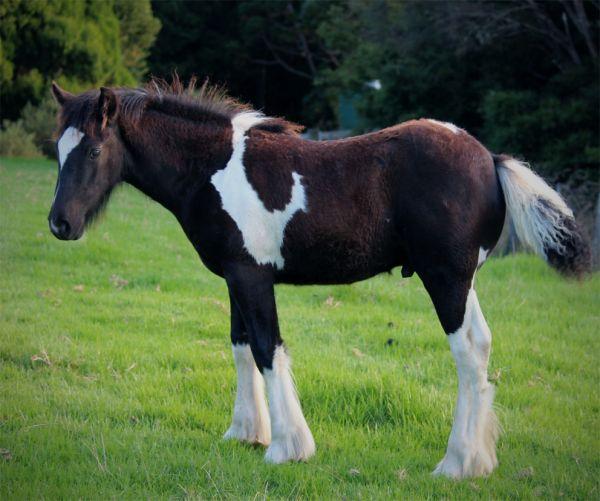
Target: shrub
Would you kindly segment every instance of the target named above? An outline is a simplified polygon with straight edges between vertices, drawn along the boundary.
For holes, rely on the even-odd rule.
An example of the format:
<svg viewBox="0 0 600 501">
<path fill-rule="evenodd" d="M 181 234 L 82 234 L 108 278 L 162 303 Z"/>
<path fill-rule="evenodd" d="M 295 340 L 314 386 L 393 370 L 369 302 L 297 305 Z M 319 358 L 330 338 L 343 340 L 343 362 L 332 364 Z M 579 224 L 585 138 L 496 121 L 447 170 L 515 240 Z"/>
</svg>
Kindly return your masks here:
<svg viewBox="0 0 600 501">
<path fill-rule="evenodd" d="M 22 124 L 26 132 L 33 134 L 34 142 L 38 149 L 46 156 L 50 158 L 56 158 L 55 145 L 52 136 L 56 123 L 57 103 L 48 95 L 39 105 L 35 106 L 29 102 L 23 109 L 21 115 Z"/>
<path fill-rule="evenodd" d="M 547 175 L 557 173 L 565 169 L 574 170 L 582 168 L 597 168 L 599 157 L 597 118 L 596 108 L 589 105 L 590 101 L 576 94 L 559 99 L 555 96 L 541 96 L 529 91 L 489 91 L 483 100 L 482 109 L 484 119 L 483 136 L 485 144 L 493 151 L 510 153 L 532 162 L 535 169 Z"/>
<path fill-rule="evenodd" d="M 34 140 L 34 134 L 27 132 L 23 124 L 22 120 L 12 121 L 4 120 L 0 132 L 0 155 L 26 157 L 32 158 L 41 156 L 40 152 L 36 146 Z"/>
</svg>

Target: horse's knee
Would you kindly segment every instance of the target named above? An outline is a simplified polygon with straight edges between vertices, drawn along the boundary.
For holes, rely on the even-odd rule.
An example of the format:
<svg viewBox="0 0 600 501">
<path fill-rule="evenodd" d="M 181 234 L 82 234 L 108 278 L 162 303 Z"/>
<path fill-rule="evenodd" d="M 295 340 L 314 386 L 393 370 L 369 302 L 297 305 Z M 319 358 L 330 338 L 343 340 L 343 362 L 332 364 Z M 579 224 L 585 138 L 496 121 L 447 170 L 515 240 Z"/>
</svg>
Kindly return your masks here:
<svg viewBox="0 0 600 501">
<path fill-rule="evenodd" d="M 475 291 L 472 292 L 472 321 L 471 325 L 472 333 L 472 342 L 478 354 L 483 357 L 486 364 L 490 353 L 492 341 L 492 336 L 482 311 Z"/>
<path fill-rule="evenodd" d="M 266 369 L 273 369 L 273 362 L 276 346 L 275 342 L 269 339 L 251 339 L 251 350 L 256 364 L 261 373 Z"/>
<path fill-rule="evenodd" d="M 481 355 L 486 361 L 489 356 L 491 349 L 491 337 L 486 335 L 487 336 L 476 336 L 473 341 L 474 347 L 476 349 L 477 353 Z"/>
</svg>

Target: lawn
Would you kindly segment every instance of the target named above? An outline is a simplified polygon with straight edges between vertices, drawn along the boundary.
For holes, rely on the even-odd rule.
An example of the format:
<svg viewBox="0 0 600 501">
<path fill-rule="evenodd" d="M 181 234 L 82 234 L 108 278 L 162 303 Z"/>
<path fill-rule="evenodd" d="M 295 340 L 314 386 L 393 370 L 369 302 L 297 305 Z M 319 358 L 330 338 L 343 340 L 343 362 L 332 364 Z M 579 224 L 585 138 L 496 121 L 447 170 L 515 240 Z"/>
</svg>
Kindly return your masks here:
<svg viewBox="0 0 600 501">
<path fill-rule="evenodd" d="M 317 444 L 317 456 L 307 463 L 275 466 L 263 463 L 264 450 L 220 440 L 230 421 L 235 389 L 235 373 L 230 350 L 227 293 L 223 281 L 206 271 L 172 215 L 129 187 L 119 189 L 103 219 L 78 242 L 59 242 L 49 232 L 46 220 L 54 189 L 57 168 L 53 162 L 1 159 L 0 172 L 0 498 L 311 498 L 557 498 L 600 498 L 599 347 L 600 276 L 578 283 L 561 279 L 539 259 L 523 255 L 489 261 L 477 276 L 478 295 L 494 336 L 490 375 L 498 387 L 496 405 L 504 431 L 498 447 L 500 466 L 489 478 L 459 481 L 435 478 L 429 474 L 443 455 L 450 428 L 456 391 L 456 374 L 448 345 L 423 286 L 417 278 L 402 279 L 399 271 L 350 286 L 297 287 L 278 286 L 277 294 L 282 332 L 292 354 L 300 396 Z"/>
</svg>

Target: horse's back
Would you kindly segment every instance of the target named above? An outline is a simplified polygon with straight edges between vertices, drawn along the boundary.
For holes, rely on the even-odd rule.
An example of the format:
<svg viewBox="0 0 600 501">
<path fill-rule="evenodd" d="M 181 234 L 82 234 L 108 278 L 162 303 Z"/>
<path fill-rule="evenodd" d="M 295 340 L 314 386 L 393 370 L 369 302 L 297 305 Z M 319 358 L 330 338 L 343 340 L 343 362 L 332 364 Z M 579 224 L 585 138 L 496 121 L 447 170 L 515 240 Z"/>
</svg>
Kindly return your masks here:
<svg viewBox="0 0 600 501">
<path fill-rule="evenodd" d="M 474 245 L 492 247 L 498 239 L 504 221 L 505 209 L 504 197 L 500 188 L 492 155 L 483 145 L 467 132 L 451 124 L 428 119 L 410 121 L 372 133 L 341 140 L 324 142 L 323 155 L 327 160 L 309 170 L 309 177 L 313 177 L 318 171 L 320 184 L 330 195 L 340 194 L 352 199 L 361 210 L 368 212 L 377 207 L 377 215 L 386 219 L 392 212 L 400 236 L 406 235 L 407 228 L 413 227 L 426 237 L 437 241 L 444 233 L 454 243 L 471 239 Z M 333 163 L 339 182 L 333 187 L 326 179 Z"/>
</svg>

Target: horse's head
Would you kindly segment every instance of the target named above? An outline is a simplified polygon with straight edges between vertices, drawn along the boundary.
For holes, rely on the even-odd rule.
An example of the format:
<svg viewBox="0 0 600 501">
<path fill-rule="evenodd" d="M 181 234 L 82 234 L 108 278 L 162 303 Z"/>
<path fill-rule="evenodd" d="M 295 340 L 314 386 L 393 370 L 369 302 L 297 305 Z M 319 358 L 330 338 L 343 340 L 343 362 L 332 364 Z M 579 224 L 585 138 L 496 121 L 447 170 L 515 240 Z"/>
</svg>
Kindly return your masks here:
<svg viewBox="0 0 600 501">
<path fill-rule="evenodd" d="M 121 180 L 125 154 L 125 150 L 121 141 L 116 119 L 119 107 L 119 98 L 113 90 L 105 88 L 75 96 L 63 90 L 53 82 L 52 92 L 61 109 L 60 114 L 57 147 L 59 170 L 54 199 L 48 219 L 51 232 L 60 240 L 75 240 L 81 237 L 87 224 L 91 222 L 108 200 L 112 190 Z"/>
</svg>

